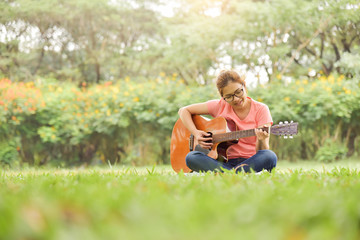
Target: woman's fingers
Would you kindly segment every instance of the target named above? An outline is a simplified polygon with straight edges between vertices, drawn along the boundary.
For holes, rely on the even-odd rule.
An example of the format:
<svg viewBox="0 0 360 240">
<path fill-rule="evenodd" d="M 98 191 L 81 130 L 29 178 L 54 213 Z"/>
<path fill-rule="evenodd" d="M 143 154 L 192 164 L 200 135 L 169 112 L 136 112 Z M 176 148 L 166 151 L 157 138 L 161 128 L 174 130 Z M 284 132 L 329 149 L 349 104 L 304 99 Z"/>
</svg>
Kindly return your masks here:
<svg viewBox="0 0 360 240">
<path fill-rule="evenodd" d="M 203 148 L 209 149 L 210 148 L 213 146 L 211 134 L 203 131 L 199 131 L 198 138 L 197 137 L 199 145 Z"/>
</svg>

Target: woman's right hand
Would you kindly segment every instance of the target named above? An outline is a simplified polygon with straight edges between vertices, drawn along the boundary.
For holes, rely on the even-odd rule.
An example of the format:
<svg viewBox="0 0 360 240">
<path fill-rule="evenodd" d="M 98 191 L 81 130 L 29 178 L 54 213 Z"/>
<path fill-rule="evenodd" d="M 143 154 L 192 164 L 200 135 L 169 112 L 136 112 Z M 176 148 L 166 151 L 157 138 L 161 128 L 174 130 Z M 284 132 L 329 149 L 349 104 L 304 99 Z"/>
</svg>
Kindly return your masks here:
<svg viewBox="0 0 360 240">
<path fill-rule="evenodd" d="M 197 130 L 194 134 L 195 139 L 197 140 L 199 145 L 203 148 L 206 149 L 211 149 L 212 145 L 213 146 L 211 134 L 208 133 L 200 130 Z M 208 141 L 210 142 L 207 142 Z"/>
</svg>

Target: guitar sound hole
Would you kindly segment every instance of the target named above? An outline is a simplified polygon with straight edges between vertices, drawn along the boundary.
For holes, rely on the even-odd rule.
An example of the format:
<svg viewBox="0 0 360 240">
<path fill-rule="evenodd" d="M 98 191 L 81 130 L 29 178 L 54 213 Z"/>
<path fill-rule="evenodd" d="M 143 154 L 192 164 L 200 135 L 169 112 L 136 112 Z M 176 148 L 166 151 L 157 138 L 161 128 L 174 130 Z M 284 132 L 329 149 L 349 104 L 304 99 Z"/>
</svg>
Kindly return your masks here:
<svg viewBox="0 0 360 240">
<path fill-rule="evenodd" d="M 206 136 L 205 138 L 212 138 L 212 134 L 213 136 L 212 132 L 206 132 L 210 134 L 210 136 Z M 204 141 L 207 143 L 212 143 L 212 140 L 206 140 L 208 141 Z"/>
</svg>

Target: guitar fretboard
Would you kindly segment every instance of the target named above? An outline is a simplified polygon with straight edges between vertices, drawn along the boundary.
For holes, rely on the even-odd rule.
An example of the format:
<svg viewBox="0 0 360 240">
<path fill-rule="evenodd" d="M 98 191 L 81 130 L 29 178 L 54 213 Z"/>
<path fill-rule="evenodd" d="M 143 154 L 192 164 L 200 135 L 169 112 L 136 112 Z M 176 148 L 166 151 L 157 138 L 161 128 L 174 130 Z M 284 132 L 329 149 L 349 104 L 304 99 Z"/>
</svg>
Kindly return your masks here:
<svg viewBox="0 0 360 240">
<path fill-rule="evenodd" d="M 247 130 L 244 130 L 231 132 L 218 134 L 214 134 L 212 137 L 213 139 L 213 143 L 214 143 L 237 140 L 237 139 L 242 138 L 248 137 L 255 136 L 255 129 L 251 129 Z M 268 128 L 265 127 L 261 129 L 265 130 L 264 131 L 268 132 Z"/>
</svg>

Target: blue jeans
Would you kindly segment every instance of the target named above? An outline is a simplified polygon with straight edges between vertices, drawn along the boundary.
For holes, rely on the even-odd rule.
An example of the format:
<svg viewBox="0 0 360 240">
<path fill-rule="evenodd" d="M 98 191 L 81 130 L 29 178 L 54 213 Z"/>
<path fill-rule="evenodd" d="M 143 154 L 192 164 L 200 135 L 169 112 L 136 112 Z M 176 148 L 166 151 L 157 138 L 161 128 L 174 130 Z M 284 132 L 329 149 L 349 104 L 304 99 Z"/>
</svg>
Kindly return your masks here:
<svg viewBox="0 0 360 240">
<path fill-rule="evenodd" d="M 277 160 L 277 156 L 273 151 L 269 150 L 259 150 L 256 154 L 249 158 L 241 158 L 229 159 L 226 163 L 218 161 L 208 156 L 202 152 L 197 151 L 193 151 L 187 154 L 186 159 L 186 163 L 189 168 L 193 171 L 197 172 L 204 171 L 202 172 L 211 171 L 218 171 L 223 172 L 222 168 L 230 170 L 239 167 L 236 171 L 237 173 L 242 171 L 249 172 L 254 171 L 259 172 L 265 169 L 270 172 L 276 166 Z"/>
</svg>

